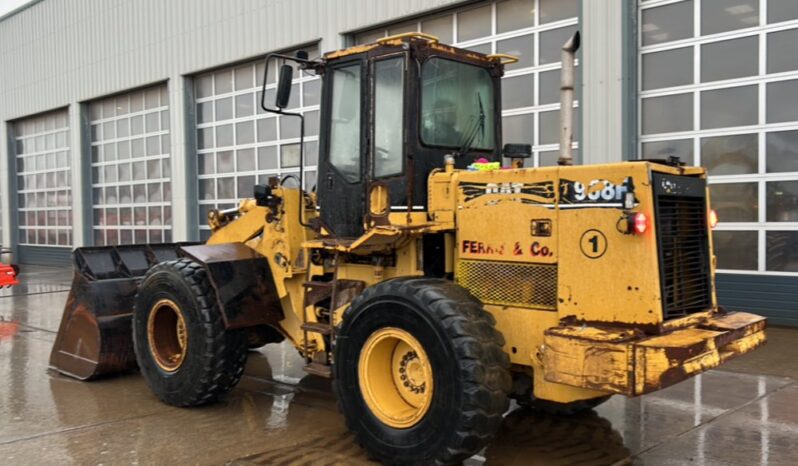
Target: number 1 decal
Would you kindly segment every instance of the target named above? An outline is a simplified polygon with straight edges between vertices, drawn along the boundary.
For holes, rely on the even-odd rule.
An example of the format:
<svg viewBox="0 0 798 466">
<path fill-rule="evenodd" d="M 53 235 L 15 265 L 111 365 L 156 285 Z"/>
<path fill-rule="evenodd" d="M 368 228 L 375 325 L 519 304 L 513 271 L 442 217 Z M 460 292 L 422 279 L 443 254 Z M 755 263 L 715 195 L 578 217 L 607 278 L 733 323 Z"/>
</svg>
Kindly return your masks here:
<svg viewBox="0 0 798 466">
<path fill-rule="evenodd" d="M 599 253 L 598 252 L 599 240 L 598 235 L 594 235 L 588 240 L 592 245 L 592 252 L 595 254 Z"/>
<path fill-rule="evenodd" d="M 583 233 L 580 240 L 580 248 L 582 253 L 587 257 L 593 259 L 600 258 L 606 252 L 607 246 L 607 238 L 601 231 L 594 229 L 590 229 Z"/>
</svg>

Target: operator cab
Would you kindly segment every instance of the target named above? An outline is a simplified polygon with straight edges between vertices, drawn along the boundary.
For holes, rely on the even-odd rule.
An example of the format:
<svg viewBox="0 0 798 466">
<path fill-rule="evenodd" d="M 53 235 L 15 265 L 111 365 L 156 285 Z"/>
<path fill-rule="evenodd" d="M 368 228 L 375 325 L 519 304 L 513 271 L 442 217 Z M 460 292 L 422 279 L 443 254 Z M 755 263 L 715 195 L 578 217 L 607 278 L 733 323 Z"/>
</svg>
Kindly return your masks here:
<svg viewBox="0 0 798 466">
<path fill-rule="evenodd" d="M 501 160 L 500 79 L 503 73 L 502 58 L 439 44 L 435 37 L 419 33 L 409 33 L 382 39 L 377 42 L 329 53 L 316 62 L 298 58 L 302 68 L 315 71 L 323 80 L 317 192 L 322 226 L 336 238 L 355 238 L 362 235 L 369 211 L 370 194 L 375 187 L 387 194 L 386 207 L 391 213 L 427 210 L 427 179 L 432 170 L 444 167 L 446 154 L 455 154 L 455 168 L 465 168 L 480 158 L 492 162 Z M 278 84 L 277 106 L 282 114 L 281 97 L 287 102 L 290 89 L 290 70 L 286 70 L 286 85 Z"/>
</svg>

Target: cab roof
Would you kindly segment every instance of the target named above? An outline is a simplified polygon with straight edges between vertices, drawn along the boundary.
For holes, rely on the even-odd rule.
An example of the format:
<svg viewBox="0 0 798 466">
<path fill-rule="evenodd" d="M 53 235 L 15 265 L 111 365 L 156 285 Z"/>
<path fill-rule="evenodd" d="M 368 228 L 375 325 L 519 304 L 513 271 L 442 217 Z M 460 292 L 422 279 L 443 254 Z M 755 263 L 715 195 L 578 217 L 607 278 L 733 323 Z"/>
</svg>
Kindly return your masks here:
<svg viewBox="0 0 798 466">
<path fill-rule="evenodd" d="M 488 64 L 497 64 L 504 65 L 517 62 L 519 58 L 506 54 L 485 54 L 440 43 L 436 36 L 420 32 L 408 32 L 378 39 L 376 42 L 354 46 L 323 54 L 323 60 L 334 60 L 353 55 L 368 52 L 381 47 L 395 47 L 407 44 L 411 47 L 424 47 L 451 55 L 458 56 Z"/>
</svg>

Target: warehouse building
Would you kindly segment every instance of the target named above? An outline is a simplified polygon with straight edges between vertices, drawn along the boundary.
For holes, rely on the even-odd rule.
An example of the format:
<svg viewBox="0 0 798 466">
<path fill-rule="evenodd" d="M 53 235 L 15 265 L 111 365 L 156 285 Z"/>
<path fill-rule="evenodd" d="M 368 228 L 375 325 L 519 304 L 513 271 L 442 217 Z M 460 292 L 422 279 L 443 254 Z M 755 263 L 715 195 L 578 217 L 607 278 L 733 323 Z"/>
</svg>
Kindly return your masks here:
<svg viewBox="0 0 798 466">
<path fill-rule="evenodd" d="M 477 51 L 517 55 L 520 61 L 507 67 L 503 83 L 503 141 L 533 144 L 532 166 L 555 164 L 558 148 L 560 46 L 576 29 L 582 32 L 583 47 L 578 57 L 575 152 L 580 163 L 592 163 L 673 156 L 709 168 L 713 206 L 721 219 L 713 235 L 718 259 L 720 304 L 757 311 L 782 324 L 798 324 L 798 217 L 798 33 L 798 2 L 791 0 L 513 0 L 494 1 L 408 0 L 401 2 L 382 0 L 172 0 L 41 0 L 0 17 L 0 244 L 12 248 L 19 263 L 67 264 L 72 247 L 206 239 L 205 215 L 211 208 L 229 208 L 267 178 L 299 172 L 299 129 L 297 120 L 264 113 L 259 106 L 264 56 L 270 52 L 308 51 L 309 56 L 403 32 L 420 31 L 438 36 L 444 42 Z M 314 186 L 318 148 L 320 85 L 318 77 L 296 73 L 290 107 L 307 116 L 305 186 Z M 267 98 L 273 98 L 275 76 L 269 76 Z"/>
</svg>

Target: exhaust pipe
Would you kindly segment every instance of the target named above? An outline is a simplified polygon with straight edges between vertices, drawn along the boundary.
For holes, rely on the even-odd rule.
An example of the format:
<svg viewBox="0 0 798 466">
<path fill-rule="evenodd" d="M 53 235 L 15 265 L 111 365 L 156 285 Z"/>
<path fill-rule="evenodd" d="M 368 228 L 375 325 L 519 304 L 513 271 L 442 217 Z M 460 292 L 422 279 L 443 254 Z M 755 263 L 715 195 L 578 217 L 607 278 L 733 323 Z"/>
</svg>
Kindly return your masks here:
<svg viewBox="0 0 798 466">
<path fill-rule="evenodd" d="M 580 45 L 580 34 L 578 31 L 562 46 L 561 59 L 562 63 L 560 97 L 561 97 L 560 118 L 560 156 L 558 160 L 558 165 L 573 165 L 572 143 L 573 139 L 573 110 L 575 78 L 575 54 Z"/>
</svg>

